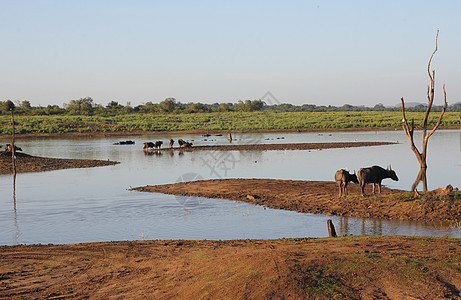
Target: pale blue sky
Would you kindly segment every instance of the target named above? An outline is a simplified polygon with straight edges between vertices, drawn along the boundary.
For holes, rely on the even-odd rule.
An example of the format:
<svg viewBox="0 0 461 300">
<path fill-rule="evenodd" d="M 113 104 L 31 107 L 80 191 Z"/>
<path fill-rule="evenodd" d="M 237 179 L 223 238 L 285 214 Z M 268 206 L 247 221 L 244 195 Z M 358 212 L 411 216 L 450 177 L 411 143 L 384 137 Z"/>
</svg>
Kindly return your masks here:
<svg viewBox="0 0 461 300">
<path fill-rule="evenodd" d="M 434 49 L 436 29 L 440 29 L 439 48 L 432 65 L 436 72 L 436 83 L 440 93 L 442 84 L 446 83 L 449 104 L 461 101 L 461 1 L 311 1 L 180 1 L 14 1 L 0 0 L 0 100 L 29 100 L 32 105 L 63 104 L 75 99 L 91 96 L 96 103 L 106 105 L 110 100 L 126 104 L 129 100 L 133 106 L 150 101 L 159 102 L 171 96 L 182 102 L 235 102 L 248 99 L 260 99 L 268 90 L 282 103 L 342 106 L 346 104 L 372 106 L 378 103 L 389 105 L 398 104 L 402 96 L 409 102 L 426 102 L 427 60 Z M 443 100 L 438 96 L 435 104 L 440 105 Z"/>
</svg>

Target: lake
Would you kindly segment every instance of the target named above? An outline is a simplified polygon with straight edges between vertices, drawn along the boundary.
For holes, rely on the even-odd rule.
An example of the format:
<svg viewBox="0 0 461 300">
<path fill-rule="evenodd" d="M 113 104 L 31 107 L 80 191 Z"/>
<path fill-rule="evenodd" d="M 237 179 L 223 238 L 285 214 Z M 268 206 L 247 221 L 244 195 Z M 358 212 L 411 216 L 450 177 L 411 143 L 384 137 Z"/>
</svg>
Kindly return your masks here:
<svg viewBox="0 0 461 300">
<path fill-rule="evenodd" d="M 38 173 L 23 173 L 16 176 L 13 194 L 13 175 L 0 175 L 0 245 L 43 243 L 71 243 L 118 240 L 163 239 L 258 239 L 290 237 L 328 237 L 326 220 L 331 218 L 339 234 L 368 235 L 412 235 L 461 237 L 461 225 L 352 218 L 298 213 L 264 208 L 250 204 L 228 200 L 178 196 L 130 191 L 130 187 L 171 183 L 199 179 L 238 178 L 261 178 L 332 181 L 336 170 L 345 167 L 352 171 L 372 165 L 392 166 L 401 180 L 397 182 L 387 179 L 382 182 L 389 187 L 408 190 L 417 176 L 419 166 L 403 131 L 370 131 L 363 132 L 233 134 L 233 144 L 371 141 L 387 141 L 400 143 L 394 145 L 356 148 L 303 151 L 208 151 L 163 153 L 156 155 L 145 155 L 142 150 L 142 142 L 162 140 L 166 145 L 169 138 L 189 140 L 196 145 L 228 144 L 227 135 L 206 137 L 184 134 L 132 136 L 91 139 L 42 139 L 20 140 L 16 142 L 27 154 L 46 157 L 115 160 L 121 164 L 106 167 L 62 170 Z M 461 160 L 460 134 L 458 130 L 439 130 L 430 138 L 428 154 L 428 187 L 434 189 L 450 184 L 460 188 Z M 134 140 L 136 145 L 111 145 L 119 140 Z"/>
</svg>

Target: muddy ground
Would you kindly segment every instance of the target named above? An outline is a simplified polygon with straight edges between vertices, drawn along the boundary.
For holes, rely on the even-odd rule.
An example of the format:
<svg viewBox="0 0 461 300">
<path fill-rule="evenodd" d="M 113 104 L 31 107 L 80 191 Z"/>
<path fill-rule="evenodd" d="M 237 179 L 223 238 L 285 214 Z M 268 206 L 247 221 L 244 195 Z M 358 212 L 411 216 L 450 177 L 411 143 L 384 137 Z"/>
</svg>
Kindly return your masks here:
<svg viewBox="0 0 461 300">
<path fill-rule="evenodd" d="M 0 299 L 7 299 L 178 299 L 461 299 L 461 240 L 446 238 L 350 236 L 335 238 L 309 239 L 206 241 L 133 241 L 61 245 L 37 245 L 0 247 Z"/>
<path fill-rule="evenodd" d="M 105 166 L 118 164 L 118 162 L 112 161 L 95 160 L 75 159 L 65 159 L 41 157 L 29 155 L 21 152 L 17 152 L 15 161 L 17 173 L 49 171 L 54 170 L 74 168 L 83 168 Z M 0 174 L 9 174 L 13 173 L 11 152 L 4 152 L 0 152 Z"/>
<path fill-rule="evenodd" d="M 248 202 L 272 208 L 289 210 L 308 213 L 362 217 L 370 217 L 384 219 L 400 219 L 424 221 L 440 221 L 459 222 L 461 218 L 461 202 L 458 193 L 454 192 L 442 198 L 438 196 L 415 198 L 413 193 L 390 189 L 383 187 L 382 194 L 372 195 L 371 184 L 365 190 L 367 197 L 361 197 L 359 185 L 351 183 L 348 188 L 349 196 L 338 198 L 338 188 L 335 182 L 317 181 L 302 181 L 263 179 L 219 179 L 177 183 L 173 184 L 139 187 L 134 190 L 149 192 L 155 192 L 187 196 L 195 196 L 211 198 L 220 198 Z"/>
</svg>

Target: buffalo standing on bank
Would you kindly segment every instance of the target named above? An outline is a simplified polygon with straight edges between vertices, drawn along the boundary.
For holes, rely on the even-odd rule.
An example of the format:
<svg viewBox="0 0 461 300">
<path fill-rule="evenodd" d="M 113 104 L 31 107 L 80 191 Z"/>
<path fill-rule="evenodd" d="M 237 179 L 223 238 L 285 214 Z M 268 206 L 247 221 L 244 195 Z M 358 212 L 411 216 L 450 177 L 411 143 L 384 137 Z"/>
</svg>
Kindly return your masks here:
<svg viewBox="0 0 461 300">
<path fill-rule="evenodd" d="M 386 169 L 379 166 L 373 166 L 366 168 L 362 168 L 358 171 L 357 175 L 361 189 L 362 196 L 365 196 L 364 189 L 365 185 L 369 183 L 373 184 L 373 194 L 376 194 L 376 185 L 378 188 L 380 194 L 381 192 L 381 183 L 383 179 L 390 178 L 395 181 L 399 180 L 394 170 L 392 170 L 390 166 Z"/>
<path fill-rule="evenodd" d="M 338 185 L 339 191 L 339 197 L 348 195 L 347 194 L 347 187 L 349 183 L 350 182 L 359 183 L 357 176 L 355 173 L 351 174 L 346 170 L 344 169 L 340 169 L 342 170 L 338 170 L 335 174 L 335 180 Z"/>
</svg>

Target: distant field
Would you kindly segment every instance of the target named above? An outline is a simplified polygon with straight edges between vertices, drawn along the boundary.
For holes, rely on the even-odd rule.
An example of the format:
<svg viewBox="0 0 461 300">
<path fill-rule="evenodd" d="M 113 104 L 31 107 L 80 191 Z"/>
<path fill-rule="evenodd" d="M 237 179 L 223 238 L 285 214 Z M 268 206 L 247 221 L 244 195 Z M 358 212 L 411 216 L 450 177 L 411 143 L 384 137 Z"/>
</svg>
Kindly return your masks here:
<svg viewBox="0 0 461 300">
<path fill-rule="evenodd" d="M 208 113 L 184 114 L 133 114 L 109 117 L 95 116 L 15 116 L 16 134 L 65 133 L 73 132 L 84 133 L 121 132 L 143 131 L 147 132 L 164 131 L 213 130 L 219 131 L 238 130 L 289 130 L 298 129 L 302 130 L 311 129 L 356 129 L 401 128 L 402 116 L 400 112 L 377 112 L 244 112 Z M 441 127 L 448 127 L 459 126 L 459 113 L 455 112 L 445 113 Z M 9 116 L 0 116 L 0 135 L 7 135 L 12 133 L 11 120 Z M 420 125 L 425 113 L 411 112 L 406 114 L 408 120 L 415 119 L 415 125 Z M 429 127 L 436 123 L 439 113 L 431 113 L 429 120 Z"/>
</svg>

